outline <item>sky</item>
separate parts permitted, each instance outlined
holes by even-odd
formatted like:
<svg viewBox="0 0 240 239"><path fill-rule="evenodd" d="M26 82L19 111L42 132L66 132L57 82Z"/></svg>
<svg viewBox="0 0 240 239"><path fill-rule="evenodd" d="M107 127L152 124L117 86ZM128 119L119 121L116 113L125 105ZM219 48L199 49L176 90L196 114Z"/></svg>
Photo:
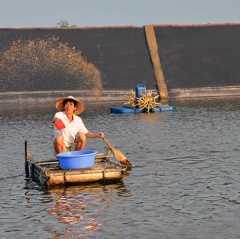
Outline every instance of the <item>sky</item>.
<svg viewBox="0 0 240 239"><path fill-rule="evenodd" d="M126 26L130 25L137 26L142 26L150 24L196 24L219 23L240 23L240 17L239 11L240 7L240 0L0 0L0 28L40 27L56 27L58 23L63 20L68 22L69 26L74 25L81 27L86 26Z"/></svg>

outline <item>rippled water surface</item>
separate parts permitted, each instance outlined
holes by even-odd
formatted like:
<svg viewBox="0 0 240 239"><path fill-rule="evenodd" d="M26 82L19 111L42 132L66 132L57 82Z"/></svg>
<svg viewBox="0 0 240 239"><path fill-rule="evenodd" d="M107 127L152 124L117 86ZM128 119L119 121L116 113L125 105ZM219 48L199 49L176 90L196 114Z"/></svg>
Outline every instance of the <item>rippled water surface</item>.
<svg viewBox="0 0 240 239"><path fill-rule="evenodd" d="M0 183L1 198L0 203L0 233L2 238L157 238L176 239L183 238L190 239L195 238L199 239L212 238L223 239L240 238L240 191L239 128L240 98L227 97L229 98L212 98L198 99L172 100L168 103L175 106L175 111L149 114L136 114L120 115L110 114L109 107L120 103L88 104L82 117L88 129L94 132L103 131L110 142L123 152L135 166L123 179L121 183L106 185L93 184L89 185L45 189L32 182L27 182L24 177L24 140L28 141L29 152L33 155L34 159L48 159L53 157L52 144L53 131L51 120L55 112L53 105L8 105L0 104L0 111L1 128L0 133L1 142L0 155L1 160ZM106 147L103 141L99 139L90 139L86 148L95 149L99 152L105 152Z"/></svg>

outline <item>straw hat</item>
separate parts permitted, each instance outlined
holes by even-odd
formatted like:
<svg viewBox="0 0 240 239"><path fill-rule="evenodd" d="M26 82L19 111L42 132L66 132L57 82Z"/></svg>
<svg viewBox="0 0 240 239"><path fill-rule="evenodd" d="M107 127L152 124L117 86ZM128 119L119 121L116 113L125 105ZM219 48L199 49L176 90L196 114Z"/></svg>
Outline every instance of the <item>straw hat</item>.
<svg viewBox="0 0 240 239"><path fill-rule="evenodd" d="M83 112L84 110L84 105L81 101L77 99L72 96L68 96L68 97L61 98L56 101L55 106L58 111L64 111L64 106L63 104L64 100L68 99L73 100L77 103L76 106L76 110L75 108L74 114L77 115Z"/></svg>

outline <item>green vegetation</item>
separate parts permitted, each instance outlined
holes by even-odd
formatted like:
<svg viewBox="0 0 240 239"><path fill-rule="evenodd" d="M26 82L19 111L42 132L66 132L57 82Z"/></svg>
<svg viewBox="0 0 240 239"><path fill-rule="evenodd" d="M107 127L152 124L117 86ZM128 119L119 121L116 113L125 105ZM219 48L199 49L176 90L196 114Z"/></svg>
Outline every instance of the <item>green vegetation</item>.
<svg viewBox="0 0 240 239"><path fill-rule="evenodd" d="M69 26L69 22L66 20L61 20L57 23L57 27L58 26L61 28L68 28L77 27L77 25L73 25Z"/></svg>

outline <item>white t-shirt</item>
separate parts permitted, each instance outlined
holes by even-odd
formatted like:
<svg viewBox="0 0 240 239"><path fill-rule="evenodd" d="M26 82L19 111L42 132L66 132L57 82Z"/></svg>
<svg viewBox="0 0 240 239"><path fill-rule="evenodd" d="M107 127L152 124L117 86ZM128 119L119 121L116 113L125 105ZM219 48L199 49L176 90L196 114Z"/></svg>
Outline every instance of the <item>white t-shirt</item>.
<svg viewBox="0 0 240 239"><path fill-rule="evenodd" d="M73 120L70 122L67 117L65 113L66 112L57 112L54 117L61 119L65 126L66 127L61 130L59 130L54 126L54 138L58 135L62 135L64 139L64 143L66 147L70 147L74 141L77 134L80 133L80 132L85 134L89 132L88 131L84 124L82 120L79 116L73 115Z"/></svg>

